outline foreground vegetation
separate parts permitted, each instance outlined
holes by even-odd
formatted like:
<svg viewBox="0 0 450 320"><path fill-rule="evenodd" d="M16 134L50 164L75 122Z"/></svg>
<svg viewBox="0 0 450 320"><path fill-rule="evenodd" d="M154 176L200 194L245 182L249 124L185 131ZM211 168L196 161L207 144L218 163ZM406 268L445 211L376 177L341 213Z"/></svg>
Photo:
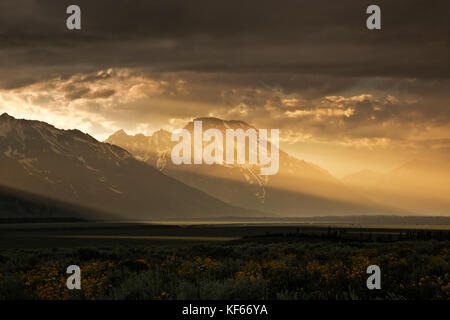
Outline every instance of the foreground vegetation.
<svg viewBox="0 0 450 320"><path fill-rule="evenodd" d="M249 239L245 241L180 245L151 245L135 247L35 249L0 249L0 299L443 299L450 300L449 267L450 253L448 241L400 241L385 243L376 242L317 240L288 241L281 239L267 239L263 242ZM66 267L72 264L80 265L82 272L82 289L70 291L66 287ZM372 264L380 266L382 274L382 290L368 290L366 286L366 267Z"/></svg>

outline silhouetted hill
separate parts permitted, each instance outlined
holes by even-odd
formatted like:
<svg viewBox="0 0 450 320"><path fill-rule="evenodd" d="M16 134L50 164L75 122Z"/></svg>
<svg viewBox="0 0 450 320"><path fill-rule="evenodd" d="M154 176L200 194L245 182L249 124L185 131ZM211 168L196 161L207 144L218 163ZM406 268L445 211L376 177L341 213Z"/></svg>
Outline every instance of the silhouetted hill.
<svg viewBox="0 0 450 320"><path fill-rule="evenodd" d="M118 218L109 214L75 205L55 200L2 186L0 186L0 222L8 222L57 221L76 221L94 219L111 219Z"/></svg>

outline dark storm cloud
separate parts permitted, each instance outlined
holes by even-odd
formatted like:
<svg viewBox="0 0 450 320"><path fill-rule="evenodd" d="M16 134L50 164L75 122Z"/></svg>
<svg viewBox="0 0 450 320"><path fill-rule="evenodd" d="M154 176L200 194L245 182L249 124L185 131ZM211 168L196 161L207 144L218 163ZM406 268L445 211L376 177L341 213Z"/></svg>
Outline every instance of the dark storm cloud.
<svg viewBox="0 0 450 320"><path fill-rule="evenodd" d="M151 123L155 116L160 124L168 119L186 119L212 113L225 118L241 118L257 125L269 121L269 126L313 133L316 136L358 138L406 137L421 125L440 128L450 123L450 113L448 111L450 95L450 23L448 17L450 1L381 0L374 2L382 8L382 30L370 31L365 28L366 8L373 2L359 0L325 1L284 0L3 0L0 2L0 89L23 89L26 92L30 84L40 84L39 88L31 88L50 99L49 93L58 94L54 79L63 84L61 103L69 104L73 102L76 108L100 114L107 120L122 126L124 119ZM65 23L67 5L78 4L82 10L82 31L67 31ZM130 98L133 86L126 86L131 80L136 82L136 90L146 98ZM137 88L142 79L148 79L148 88L141 92ZM330 106L327 96L337 96L339 106ZM357 98L369 93L370 98L357 100ZM126 72L114 72L110 69L126 70ZM443 136L440 131L434 134L439 137Z"/></svg>
<svg viewBox="0 0 450 320"><path fill-rule="evenodd" d="M67 93L64 97L68 100L74 100L79 99L84 96L90 92L90 89L88 88L75 88Z"/></svg>
<svg viewBox="0 0 450 320"><path fill-rule="evenodd" d="M365 27L365 10L370 3L366 1L345 0L341 1L281 1L264 0L252 1L170 0L142 1L138 0L94 1L80 0L75 2L82 8L82 31L67 31L65 25L66 14L64 9L74 1L26 0L4 0L0 5L0 48L1 68L5 70L18 66L58 68L62 70L98 69L102 67L148 67L155 71L235 72L242 73L254 72L335 75L353 77L379 76L400 77L448 78L450 74L449 57L450 24L447 17L450 7L449 1L376 1L382 9L382 31L368 31Z"/></svg>

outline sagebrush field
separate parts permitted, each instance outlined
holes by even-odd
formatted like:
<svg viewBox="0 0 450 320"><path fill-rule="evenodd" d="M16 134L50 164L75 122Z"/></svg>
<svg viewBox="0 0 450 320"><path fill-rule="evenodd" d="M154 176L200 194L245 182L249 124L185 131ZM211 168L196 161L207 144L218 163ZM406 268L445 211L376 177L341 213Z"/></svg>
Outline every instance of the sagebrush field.
<svg viewBox="0 0 450 320"><path fill-rule="evenodd" d="M128 243L122 238L94 238L86 242L87 238L71 239L85 246L78 248L63 243L63 247L7 249L0 250L0 299L439 299L450 300L449 267L450 255L448 233L440 231L400 232L386 237L386 230L361 231L350 237L351 230L332 228L321 228L322 233L306 233L300 228L286 228L286 233L266 233L242 237L238 240L218 241L191 241L137 238L132 236ZM66 287L66 267L72 264L78 264L82 270L82 289L70 291ZM380 266L382 274L382 290L368 290L366 286L366 267L373 264ZM221 236L220 228L199 227L194 228L183 228L185 234L213 235ZM238 227L223 228L230 235L235 237ZM247 227L240 232L257 233L262 230ZM133 227L122 227L122 233L133 234ZM148 228L156 234L165 228L160 226ZM281 231L283 227L275 227L276 232ZM385 237L378 239L377 232ZM50 229L44 229L48 235Z"/></svg>

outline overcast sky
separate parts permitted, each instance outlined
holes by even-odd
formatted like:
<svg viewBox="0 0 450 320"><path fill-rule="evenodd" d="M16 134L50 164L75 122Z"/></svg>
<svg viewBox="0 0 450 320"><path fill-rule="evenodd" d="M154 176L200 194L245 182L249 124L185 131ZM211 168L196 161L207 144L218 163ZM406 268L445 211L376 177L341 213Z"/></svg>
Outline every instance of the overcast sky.
<svg viewBox="0 0 450 320"><path fill-rule="evenodd" d="M62 128L77 128L103 140L117 129L124 129L129 133L151 133L160 128L173 129L181 127L192 118L204 116L244 120L260 128L279 128L283 148L300 158L311 161L340 176L365 168L387 170L415 157L450 155L450 42L449 1L370 1L347 0L336 1L198 0L150 0L78 1L53 0L1 0L0 5L0 110L17 117L43 120ZM66 7L78 3L82 12L82 31L69 31L66 27ZM366 29L366 7L378 3L382 12L382 30L372 31Z"/></svg>

